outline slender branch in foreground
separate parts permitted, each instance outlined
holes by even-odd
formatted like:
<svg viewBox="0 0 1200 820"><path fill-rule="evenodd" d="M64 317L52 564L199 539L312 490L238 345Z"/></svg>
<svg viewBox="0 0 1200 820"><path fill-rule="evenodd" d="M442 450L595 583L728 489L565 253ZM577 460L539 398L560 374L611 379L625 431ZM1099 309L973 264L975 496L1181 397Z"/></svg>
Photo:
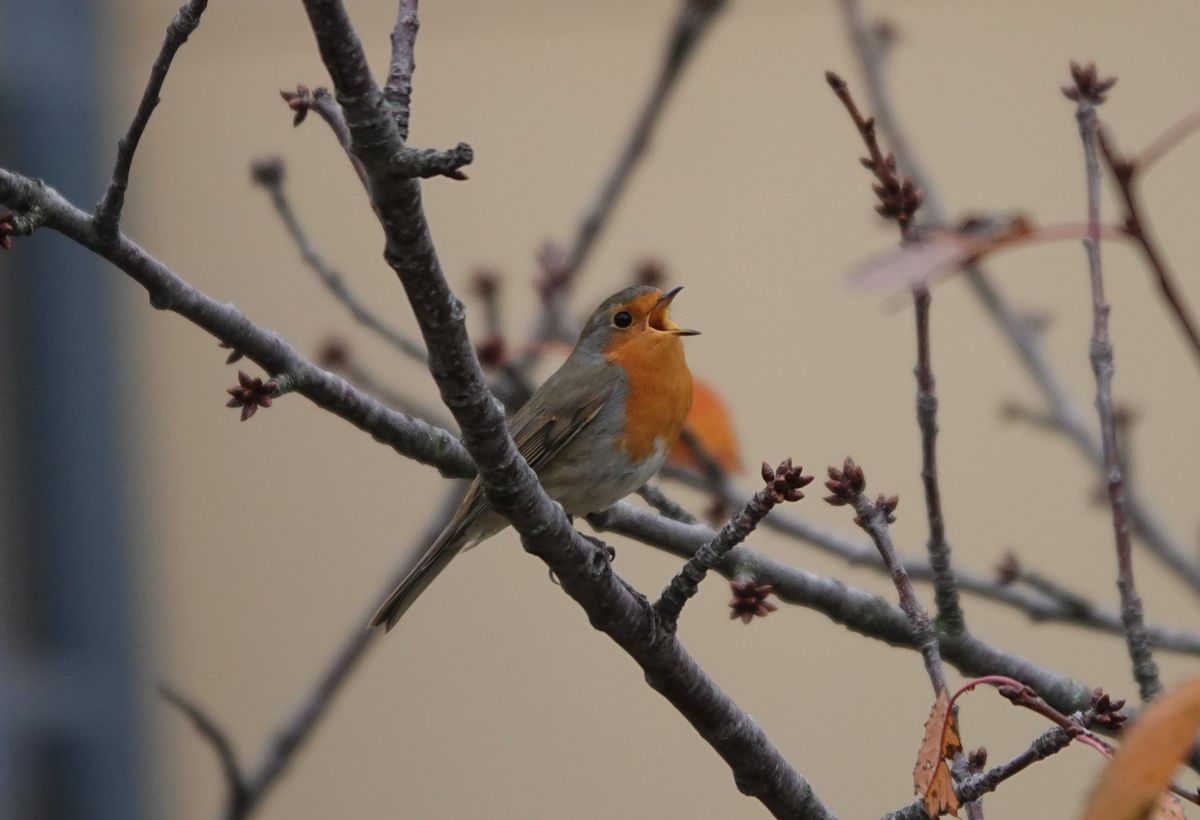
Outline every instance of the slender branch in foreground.
<svg viewBox="0 0 1200 820"><path fill-rule="evenodd" d="M252 178L269 193L274 208L300 253L301 257L335 299L347 309L355 321L367 328L408 357L423 364L426 362L426 354L422 346L385 322L356 297L341 274L326 263L315 249L298 220L284 187L285 172L283 162L278 157L255 161L252 166Z"/></svg>
<svg viewBox="0 0 1200 820"><path fill-rule="evenodd" d="M367 170L373 202L385 231L385 258L396 272L408 296L429 351L430 370L446 404L461 425L464 443L475 461L491 506L510 521L528 551L540 557L557 576L563 589L585 609L593 625L610 636L641 666L650 685L671 702L730 766L739 789L761 801L777 817L833 817L808 784L779 754L756 723L723 693L668 631L660 629L650 604L613 574L606 552L573 530L562 509L546 495L511 439L499 404L490 392L465 329L462 304L448 288L426 223L419 184L396 167L395 155L406 150L342 4L336 0L304 0L323 61L330 72L352 136L353 147Z"/></svg>
<svg viewBox="0 0 1200 820"><path fill-rule="evenodd" d="M1200 364L1200 329L1185 305L1183 296L1159 246L1150 233L1144 217L1144 210L1137 189L1137 182L1144 167L1126 159L1118 150L1103 128L1097 127L1096 131L1102 155L1114 178L1124 208L1123 219L1125 231L1138 245L1148 266L1155 275L1161 295L1184 334L1196 360Z"/></svg>
<svg viewBox="0 0 1200 820"><path fill-rule="evenodd" d="M855 522L871 537L890 572L899 596L900 606L907 618L922 656L936 696L947 689L936 633L927 613L917 598L905 569L899 561L887 527L894 519L893 514L898 504L898 497L887 498L882 495L873 503L865 495L865 476L863 470L848 456L841 469L829 467L826 485L831 494L824 499L833 506L851 505L856 513Z"/></svg>
<svg viewBox="0 0 1200 820"><path fill-rule="evenodd" d="M1050 364L1038 333L1008 302L979 265L967 265L966 279L985 309L1012 345L1018 359L1036 383L1061 431L1102 475L1104 471L1102 449L1084 418L1071 399ZM883 59L875 52L879 45L864 22L860 0L842 0L846 24L866 79L871 107L901 166L915 181L923 196L923 226L946 224L946 212L937 190L921 165L897 118L885 80ZM1127 481L1125 488L1127 507L1132 523L1151 551L1196 592L1200 594L1200 565L1167 530L1149 505ZM1180 130L1181 134L1200 126L1198 122ZM1157 155L1147 151L1142 158L1156 159Z"/></svg>
<svg viewBox="0 0 1200 820"><path fill-rule="evenodd" d="M1105 298L1099 239L1100 209L1100 172L1096 144L1097 121L1095 107L1104 101L1106 92L1116 82L1115 78L1100 80L1094 65L1082 67L1072 63L1071 69L1074 85L1063 89L1066 96L1077 103L1076 115L1085 158L1089 234L1083 242L1087 258L1091 285L1093 315L1090 355L1096 386L1095 404L1099 415L1104 463L1116 544L1121 612L1126 629L1128 650L1141 697L1145 701L1162 691L1148 639L1141 600L1134 582L1132 562L1132 549L1120 461L1118 456L1111 387L1114 369L1112 346L1108 328L1110 306Z"/></svg>
<svg viewBox="0 0 1200 820"><path fill-rule="evenodd" d="M321 345L314 357L317 365L342 377L359 390L377 399L386 406L421 419L448 431L456 431L457 427L452 417L447 414L443 406L436 406L402 393L400 389L386 384L358 360L350 346L340 338L329 338Z"/></svg>
<svg viewBox="0 0 1200 820"><path fill-rule="evenodd" d="M151 73L136 113L125 136L119 141L117 157L109 186L94 212L96 234L103 239L113 240L118 230L133 158L151 116L160 101L160 93L175 54L199 25L201 17L207 6L208 0L189 0L178 11L168 26L162 47L151 69Z"/></svg>
<svg viewBox="0 0 1200 820"><path fill-rule="evenodd" d="M1132 160L1135 173L1144 171L1172 150L1182 141L1200 129L1200 110L1189 113L1166 130Z"/></svg>
<svg viewBox="0 0 1200 820"><path fill-rule="evenodd" d="M696 592L709 570L713 569L732 548L746 539L775 506L785 501L792 502L805 497L801 489L812 481L814 477L803 475L801 467L793 467L790 458L773 470L765 461L762 466L762 476L766 486L752 497L741 511L732 517L716 536L690 557L664 590L654 607L665 629L674 633L683 606Z"/></svg>
<svg viewBox="0 0 1200 820"><path fill-rule="evenodd" d="M1124 636L1125 630L1118 612L1090 601L1087 610L1069 605L1049 594L1033 594L967 570L957 570L956 579L961 590L1022 612L1035 622L1061 622ZM864 566L876 571L888 571L877 550L869 541L861 541L783 511L776 511L762 522L764 527L807 543L854 566ZM714 492L729 506L736 509L747 502L748 494L739 488L722 472L715 479L688 469L667 466L662 473L689 486ZM1196 655L1200 653L1200 634L1164 626L1148 626L1152 646L1170 651ZM927 582L932 581L933 573L928 561L900 554L899 559L912 579Z"/></svg>
<svg viewBox="0 0 1200 820"><path fill-rule="evenodd" d="M932 365L930 331L931 293L926 283L915 283L912 287L917 345L917 362L913 371L917 382L916 413L921 436L922 464L921 473L929 533L927 548L932 571L939 626L945 631L955 633L963 632L966 627L946 536L937 466L937 417L938 401ZM894 155L884 156L878 144L875 121L862 115L845 82L833 72L826 72L827 81L853 121L870 155L861 161L877 179L874 189L879 201L876 210L883 217L894 220L899 228L902 245L910 245L919 239L914 217L921 205L923 194L912 178L898 173Z"/></svg>
<svg viewBox="0 0 1200 820"><path fill-rule="evenodd" d="M384 96L391 108L401 140L407 140L411 110L412 78L415 67L414 45L419 25L417 13L417 0L400 0L395 24L391 36L391 58L384 91Z"/></svg>
<svg viewBox="0 0 1200 820"><path fill-rule="evenodd" d="M258 326L230 304L218 302L189 284L121 232L111 241L98 235L92 218L45 184L0 168L0 202L20 212L37 211L41 225L58 232L114 264L146 289L152 306L178 313L248 358L318 406L337 415L408 458L437 467L445 476L470 477L474 472L474 465L462 444L448 432L376 402L340 378L321 369L295 351L281 336Z"/></svg>

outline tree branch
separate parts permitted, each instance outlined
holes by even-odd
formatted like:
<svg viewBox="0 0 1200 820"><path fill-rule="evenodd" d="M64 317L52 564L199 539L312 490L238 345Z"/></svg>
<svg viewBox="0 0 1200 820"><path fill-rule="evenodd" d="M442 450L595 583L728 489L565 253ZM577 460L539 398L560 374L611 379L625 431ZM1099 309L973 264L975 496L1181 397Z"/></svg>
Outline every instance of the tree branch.
<svg viewBox="0 0 1200 820"><path fill-rule="evenodd" d="M222 728L197 704L182 695L166 684L159 684L159 692L165 701L181 711L213 749L221 766L227 789L226 816L231 818L242 816L249 799L248 785L240 768L231 741Z"/></svg>
<svg viewBox="0 0 1200 820"><path fill-rule="evenodd" d="M1088 262L1093 312L1090 358L1096 383L1095 403L1099 416L1104 465L1116 544L1122 619L1126 627L1127 645L1142 700L1148 700L1161 691L1157 667L1152 657L1140 598L1135 587L1132 563L1132 549L1121 468L1117 447L1111 387L1114 370L1112 345L1108 327L1110 308L1105 296L1099 243L1100 173L1096 144L1097 121L1095 107L1104 101L1106 92L1117 80L1099 80L1094 64L1083 67L1071 63L1074 86L1063 89L1066 96L1077 103L1076 115L1085 158L1088 222L1088 234L1083 243Z"/></svg>
<svg viewBox="0 0 1200 820"><path fill-rule="evenodd" d="M1103 456L1101 447L1050 365L1038 335L1021 314L1013 308L978 265L966 267L966 279L989 315L998 325L1047 402L1060 430L1093 465L1103 475ZM847 28L866 79L871 107L898 160L922 192L925 223L933 226L946 224L946 212L936 189L922 167L896 116L886 84L882 56L876 53L877 42L868 29L862 14L860 0L841 0ZM1132 523L1153 553L1168 566L1196 592L1200 594L1200 567L1168 532L1153 510L1136 492L1131 483L1125 486L1127 507Z"/></svg>
<svg viewBox="0 0 1200 820"><path fill-rule="evenodd" d="M469 456L459 441L448 432L376 402L340 378L313 365L276 334L257 326L231 304L218 302L190 285L150 254L119 232L111 241L98 236L92 218L43 183L0 168L0 202L19 211L37 210L44 226L61 233L114 264L148 290L151 306L176 312L263 367L272 376L285 377L291 389L346 420L406 457L437 467L445 475L468 477L475 471Z"/></svg>
<svg viewBox="0 0 1200 820"><path fill-rule="evenodd" d="M424 348L380 318L356 297L338 271L330 267L319 255L300 224L284 188L284 164L277 158L256 161L252 168L252 176L270 195L273 206L306 265L313 271L332 296L347 309L355 321L367 328L405 355L424 365L427 359Z"/></svg>
<svg viewBox="0 0 1200 820"><path fill-rule="evenodd" d="M662 593L654 608L665 629L674 633L682 607L695 595L707 572L717 566L731 548L744 541L775 506L784 501L797 501L805 497L800 489L812 481L812 476L803 476L801 467L793 467L789 458L773 470L764 462L762 466L762 475L766 486L752 497L741 511L732 517L719 533L691 556Z"/></svg>
<svg viewBox="0 0 1200 820"><path fill-rule="evenodd" d="M1137 181L1144 166L1128 160L1118 152L1114 144L1107 136L1105 129L1098 127L1096 131L1102 155L1114 178L1124 208L1123 221L1125 230L1141 250L1147 265L1155 275L1161 295L1184 334L1193 354L1200 364L1200 328L1185 306L1183 296L1161 250L1150 233L1144 217L1144 211L1137 190Z"/></svg>
<svg viewBox="0 0 1200 820"><path fill-rule="evenodd" d="M397 174L393 157L404 150L398 130L369 71L361 45L341 3L336 0L304 0L322 58L330 72L352 136L353 151L361 158L371 183L372 199L385 231L385 258L397 273L411 303L429 352L430 369L445 402L463 429L463 442L475 461L492 507L506 517L518 532L526 549L546 561L566 592L585 608L594 626L609 635L642 666L649 684L675 705L732 768L739 790L756 797L777 816L832 817L805 780L786 763L753 720L720 691L671 634L660 628L646 599L634 593L611 570L605 552L573 531L561 508L546 495L513 443L498 402L489 391L465 330L462 304L449 289L438 262L423 211L419 186L414 180Z"/></svg>
<svg viewBox="0 0 1200 820"><path fill-rule="evenodd" d="M921 472L929 534L927 545L940 627L951 634L966 631L965 618L960 604L957 581L951 564L950 549L946 537L937 466L937 416L938 402L931 358L930 325L931 294L927 285L915 283L912 287L917 345L917 361L914 371L917 384L916 413L921 436L922 464ZM895 221L899 228L902 246L918 242L918 231L913 220L924 196L912 177L899 175L894 155L884 156L878 144L875 121L862 115L845 82L833 72L826 72L826 79L852 119L869 153L863 163L875 176L877 183L873 188L880 202L876 209L879 214Z"/></svg>
<svg viewBox="0 0 1200 820"><path fill-rule="evenodd" d="M408 140L409 121L411 110L412 79L415 66L414 52L415 40L419 27L417 12L418 0L400 0L395 25L391 34L391 58L384 95L392 110L401 140Z"/></svg>
<svg viewBox="0 0 1200 820"><path fill-rule="evenodd" d="M152 68L151 73L136 113L125 136L119 141L117 157L109 186L94 212L96 235L102 239L112 241L117 234L133 158L150 117L160 101L160 93L176 52L196 29L209 0L189 0L178 11L167 28L163 44Z"/></svg>

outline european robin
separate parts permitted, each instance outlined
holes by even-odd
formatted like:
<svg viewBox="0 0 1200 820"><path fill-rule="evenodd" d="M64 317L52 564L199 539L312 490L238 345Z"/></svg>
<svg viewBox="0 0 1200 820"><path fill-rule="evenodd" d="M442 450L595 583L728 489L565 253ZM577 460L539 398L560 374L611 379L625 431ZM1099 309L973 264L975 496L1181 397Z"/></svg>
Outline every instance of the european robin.
<svg viewBox="0 0 1200 820"><path fill-rule="evenodd" d="M584 515L605 509L644 484L659 469L680 434L693 400L692 380L680 337L698 334L671 322L668 308L681 289L677 287L665 293L656 288L642 285L627 288L606 299L589 318L572 352L562 366L543 383L507 423L516 445L550 496L562 505L568 515ZM507 519L490 509L482 486L477 478L447 526L375 613L370 625L392 627L417 597L459 552L475 545L508 527Z"/></svg>

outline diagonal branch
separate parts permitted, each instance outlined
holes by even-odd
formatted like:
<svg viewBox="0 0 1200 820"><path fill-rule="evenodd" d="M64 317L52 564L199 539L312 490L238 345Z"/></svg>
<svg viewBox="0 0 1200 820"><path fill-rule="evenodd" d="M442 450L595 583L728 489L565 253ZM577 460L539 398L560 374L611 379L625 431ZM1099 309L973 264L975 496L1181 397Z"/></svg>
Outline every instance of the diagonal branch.
<svg viewBox="0 0 1200 820"><path fill-rule="evenodd" d="M179 10L168 26L162 47L152 67L151 73L136 113L125 136L119 141L117 157L110 184L94 212L96 232L101 238L112 241L117 233L134 154L151 116L160 101L159 95L176 52L196 29L209 0L189 0Z"/></svg>
<svg viewBox="0 0 1200 820"><path fill-rule="evenodd" d="M1103 454L1099 443L1050 364L1040 338L1029 322L1011 306L979 265L969 265L966 270L966 279L987 312L999 327L1046 401L1058 428L1099 471L1103 472ZM841 0L846 24L866 79L872 109L900 164L912 177L922 192L925 222L931 225L946 224L946 212L936 189L926 174L899 124L885 80L883 61L877 52L879 42L870 32L862 15L860 0ZM1195 591L1200 594L1200 566L1167 530L1155 512L1130 484L1126 484L1126 499L1131 521L1151 551Z"/></svg>
<svg viewBox="0 0 1200 820"><path fill-rule="evenodd" d="M284 188L284 166L279 158L256 161L251 169L254 180L266 189L270 196L274 208L304 261L334 298L348 310L355 321L372 331L406 356L423 364L427 361L425 351L420 345L387 323L357 298L341 274L326 263L315 249L299 221Z"/></svg>
<svg viewBox="0 0 1200 820"><path fill-rule="evenodd" d="M61 233L115 265L148 290L152 306L176 312L253 361L318 406L337 415L408 458L435 466L446 475L472 476L474 469L470 458L460 442L448 432L376 402L339 377L321 369L295 351L281 336L258 326L229 303L219 302L190 285L157 259L120 232L112 241L99 237L91 217L44 184L0 168L0 201L18 211L37 210L44 226Z"/></svg>
<svg viewBox="0 0 1200 820"><path fill-rule="evenodd" d="M227 789L226 817L241 817L250 797L248 787L229 737L211 716L197 704L184 696L166 684L160 684L159 691L164 700L182 712L213 749L221 766Z"/></svg>
<svg viewBox="0 0 1200 820"><path fill-rule="evenodd" d="M1124 208L1123 220L1125 232L1138 244L1148 266L1155 275L1161 295L1184 334L1194 355L1200 364L1200 329L1184 303L1184 298L1166 261L1165 256L1152 236L1146 223L1145 212L1138 194L1137 183L1145 166L1125 158L1107 136L1105 129L1097 127L1097 135L1101 153L1113 176Z"/></svg>
<svg viewBox="0 0 1200 820"><path fill-rule="evenodd" d="M1110 307L1105 297L1099 238L1100 210L1100 171L1097 153L1097 121L1095 108L1105 100L1105 92L1115 83L1116 79L1099 80L1094 64L1083 67L1071 63L1074 86L1063 89L1066 96L1077 103L1076 114L1085 160L1088 220L1088 234L1083 243L1087 258L1092 298L1092 331L1090 345L1090 358L1096 384L1095 403L1099 416L1104 466L1116 544L1121 612L1126 629L1127 645L1142 700L1147 700L1161 692L1161 684L1148 640L1141 599L1137 592L1133 575L1132 548L1122 473L1117 447L1115 417L1112 400L1113 352L1108 326Z"/></svg>
<svg viewBox="0 0 1200 820"><path fill-rule="evenodd" d="M491 506L506 517L518 532L526 549L544 560L559 579L564 590L586 610L594 626L612 637L643 668L648 683L669 700L732 768L739 789L757 798L777 816L832 817L805 780L786 763L758 726L717 687L672 635L659 627L648 602L613 574L604 551L573 531L561 508L547 496L509 436L500 405L489 391L465 329L462 304L450 290L442 273L426 222L418 182L395 172L394 155L405 150L395 123L368 68L361 44L341 3L336 0L304 0L322 58L330 72L352 136L352 145L367 171L374 205L385 231L385 257L403 284L428 347L431 374L464 433L463 441L476 463Z"/></svg>
<svg viewBox="0 0 1200 820"><path fill-rule="evenodd" d="M766 485L707 543L688 560L664 590L654 607L665 629L674 633L683 605L694 596L709 570L717 566L733 547L743 542L775 506L785 501L797 501L805 497L800 489L812 481L812 477L803 475L802 468L792 466L791 459L787 459L773 471L765 461L762 466L762 475Z"/></svg>
<svg viewBox="0 0 1200 820"><path fill-rule="evenodd" d="M921 438L922 462L921 472L928 528L927 550L932 571L939 627L948 632L957 633L966 630L965 619L960 603L957 579L951 564L950 549L946 536L937 465L938 401L933 370L930 332L931 292L925 283L912 285L918 360L913 371L917 383L916 412ZM875 176L877 183L873 188L880 202L876 209L879 214L895 221L899 229L902 245L910 245L918 241L919 233L913 217L923 201L923 194L912 177L899 174L894 154L884 155L878 144L875 120L862 115L845 82L833 72L826 72L826 79L852 119L869 153L862 162Z"/></svg>

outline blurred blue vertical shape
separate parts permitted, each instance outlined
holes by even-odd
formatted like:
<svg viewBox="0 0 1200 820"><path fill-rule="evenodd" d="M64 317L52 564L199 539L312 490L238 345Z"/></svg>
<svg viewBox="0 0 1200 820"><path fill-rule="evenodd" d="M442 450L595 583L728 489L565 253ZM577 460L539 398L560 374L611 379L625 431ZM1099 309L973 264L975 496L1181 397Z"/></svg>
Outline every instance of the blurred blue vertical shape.
<svg viewBox="0 0 1200 820"><path fill-rule="evenodd" d="M0 518L0 790L0 816L28 818L139 818L145 816L139 711L132 551L127 531L119 349L121 325L114 295L118 278L106 264L46 230L17 244L0 262ZM0 164L44 180L87 209L100 198L116 146L110 131L135 110L136 100L110 92L99 62L99 17L110 5L89 0L0 0Z"/></svg>

